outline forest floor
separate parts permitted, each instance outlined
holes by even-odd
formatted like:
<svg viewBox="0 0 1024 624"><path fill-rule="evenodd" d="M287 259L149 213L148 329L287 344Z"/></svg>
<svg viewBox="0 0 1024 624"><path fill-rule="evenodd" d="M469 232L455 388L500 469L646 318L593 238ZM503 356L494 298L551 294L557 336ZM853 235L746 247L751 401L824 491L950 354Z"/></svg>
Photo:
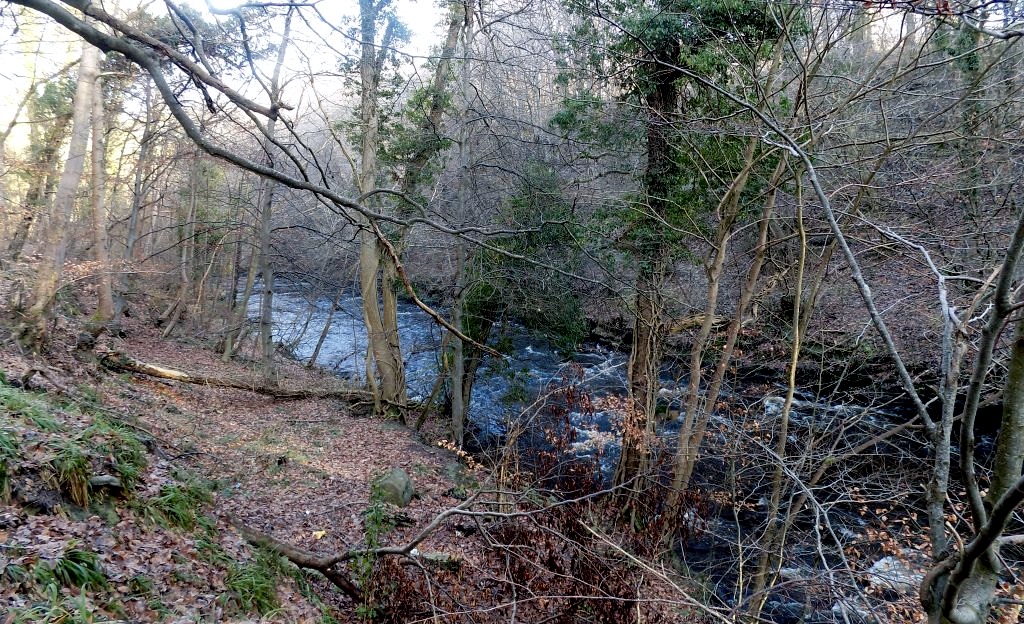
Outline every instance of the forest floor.
<svg viewBox="0 0 1024 624"><path fill-rule="evenodd" d="M103 352L121 353L146 363L253 388L263 385L257 363L243 356L227 363L201 339L163 338L145 308L123 321L126 339L104 335L93 350L75 349L87 317L69 300L55 323L46 357L25 353L13 338L12 329L0 323L0 623L175 622L541 621L552 616L568 621L720 622L710 581L663 566L655 533L625 531L599 500L560 501L535 483L516 482L516 465L494 465L489 472L469 457L443 448L443 423L431 421L421 434L395 421L372 417L370 406L346 398L276 399L253 391L185 383L108 369L101 361ZM403 547L429 527L414 556L353 557L335 568L361 590L362 600L353 600L321 573L298 568L277 553L250 543L254 531L305 552L327 557L370 547ZM339 378L281 357L277 360L279 387L306 391L344 390ZM399 467L411 477L417 493L405 508L382 506L373 491L375 480ZM497 477L512 488L500 506L492 493L473 500L474 492L494 490ZM879 602L909 622L913 599ZM431 524L461 504L466 512ZM826 611L834 598L830 593L822 599ZM9 300L0 283L0 301Z"/></svg>
<svg viewBox="0 0 1024 624"><path fill-rule="evenodd" d="M45 355L26 353L15 339L13 321L0 322L0 624L119 622L442 622L539 621L558 616L564 621L704 622L704 606L689 596L700 589L658 564L657 569L627 554L604 505L586 496L568 502L520 481L517 465L483 467L471 457L444 448L443 423L428 420L422 434L391 420L372 417L369 405L335 398L276 399L251 391L185 383L128 372L115 372L103 364L103 353L117 352L146 363L252 387L262 385L255 361L243 357L227 363L201 339L163 338L152 320L157 314L139 304L123 322L124 338L102 335L93 349L76 349L89 309L72 295L65 295ZM282 358L277 361L280 388L315 391L343 389L338 378ZM415 538L416 552L368 557L357 553L322 574L281 557L281 544L319 558L383 547L405 547ZM416 493L403 509L382 502L373 484L398 467L411 477ZM357 588L357 599L340 589L336 576ZM17 301L2 281L0 301ZM276 551L252 535L276 539ZM511 490L494 488L498 475Z"/></svg>
<svg viewBox="0 0 1024 624"><path fill-rule="evenodd" d="M242 524L302 549L327 555L344 552L365 543L365 520L373 478L402 467L413 479L417 495L403 511L402 525L380 540L385 545L400 545L439 513L461 502L455 497L477 478L452 452L426 445L399 423L367 417L349 403L331 399L278 400L242 390L212 388L107 371L92 357L74 358L74 319L62 318L46 361L22 353L10 340L0 352L1 372L0 432L9 452L0 468L0 504L0 546L0 610L9 613L0 622L79 621L355 621L356 607L319 575L285 571L279 561L267 566L265 553L250 547L231 523ZM160 338L158 330L132 318L125 328L129 339L106 339L106 345L137 359L198 374L259 383L253 364L221 361L216 353L197 345ZM480 546L442 525L419 548L464 561ZM123 449L112 444L123 437L123 445L137 449L135 484L111 493L87 479L128 469ZM283 359L279 364L282 385L307 388L330 386L335 380ZM69 447L83 470L78 477L62 463ZM181 508L160 508L165 498ZM90 578L91 567L101 576Z"/></svg>

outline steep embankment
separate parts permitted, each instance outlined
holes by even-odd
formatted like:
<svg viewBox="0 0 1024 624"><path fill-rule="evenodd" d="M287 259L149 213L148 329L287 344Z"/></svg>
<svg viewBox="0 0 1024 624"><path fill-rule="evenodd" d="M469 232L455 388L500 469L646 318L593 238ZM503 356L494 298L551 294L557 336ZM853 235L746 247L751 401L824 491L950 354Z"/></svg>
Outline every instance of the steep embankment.
<svg viewBox="0 0 1024 624"><path fill-rule="evenodd" d="M363 543L372 477L399 466L414 477L418 496L403 512L405 524L423 526L437 513L457 503L458 483L470 479L452 454L420 444L395 424L353 415L352 405L327 398L282 401L243 390L213 388L110 372L86 353L73 360L71 344L55 344L46 362L20 355L13 345L0 353L0 578L0 606L13 622L234 620L257 618L286 622L349 620L356 611L321 575L301 571L283 558L248 545L234 525L244 525L298 547L327 554L344 552ZM160 341L150 329L137 325L128 328L132 339L109 344L139 358L210 376L257 382L249 366L220 362L214 353L186 344ZM325 387L327 379L282 361L283 383L300 388ZM408 526L388 536L387 543L403 543ZM435 546L446 541L443 528L430 538Z"/></svg>
<svg viewBox="0 0 1024 624"><path fill-rule="evenodd" d="M126 411L108 409L98 395L83 387L58 396L18 388L7 378L0 378L0 520L0 605L7 614L6 622L81 622L119 620L150 621L197 616L220 621L279 613L283 619L298 621L318 618L320 611L306 581L264 553L252 550L232 531L211 504L219 484L186 469L159 451L156 439ZM46 374L59 384L55 371Z"/></svg>

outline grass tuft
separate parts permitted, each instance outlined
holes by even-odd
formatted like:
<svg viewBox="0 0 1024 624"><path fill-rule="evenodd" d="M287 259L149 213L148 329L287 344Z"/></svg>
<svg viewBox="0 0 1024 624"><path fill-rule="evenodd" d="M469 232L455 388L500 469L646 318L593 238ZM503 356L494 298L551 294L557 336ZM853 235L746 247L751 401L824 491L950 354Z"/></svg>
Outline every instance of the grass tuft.
<svg viewBox="0 0 1024 624"><path fill-rule="evenodd" d="M161 489L159 494L146 501L142 508L143 516L150 520L164 527L174 527L189 531L194 530L198 524L203 524L205 520L200 512L203 506L213 500L207 489L193 482L179 484L165 486Z"/></svg>
<svg viewBox="0 0 1024 624"><path fill-rule="evenodd" d="M14 460L18 458L19 445L18 440L13 433L0 429L0 503L7 504L10 502L11 489L11 474L13 471Z"/></svg>
<svg viewBox="0 0 1024 624"><path fill-rule="evenodd" d="M70 440L57 440L50 445L55 454L49 462L50 481L53 486L67 492L73 502L82 507L87 507L89 503L91 467L89 459L85 450L75 442Z"/></svg>
<svg viewBox="0 0 1024 624"><path fill-rule="evenodd" d="M228 599L245 613L257 613L265 618L277 611L280 607L276 591L277 579L282 571L281 557L264 549L259 549L253 560L244 564L234 564L228 572L225 583L229 591Z"/></svg>
<svg viewBox="0 0 1024 624"><path fill-rule="evenodd" d="M70 544L61 557L53 561L40 561L34 566L33 573L35 582L42 587L54 586L87 590L101 590L107 588L107 580L99 560L99 556L95 553L78 549Z"/></svg>
<svg viewBox="0 0 1024 624"><path fill-rule="evenodd" d="M0 384L0 408L29 420L38 428L46 432L55 432L60 430L61 426L53 417L47 404L32 393Z"/></svg>
<svg viewBox="0 0 1024 624"><path fill-rule="evenodd" d="M113 470L117 473L126 491L130 492L147 466L147 458L145 448L136 435L130 430L122 425L97 417L92 425L83 432L83 438L89 440L102 455L111 458Z"/></svg>

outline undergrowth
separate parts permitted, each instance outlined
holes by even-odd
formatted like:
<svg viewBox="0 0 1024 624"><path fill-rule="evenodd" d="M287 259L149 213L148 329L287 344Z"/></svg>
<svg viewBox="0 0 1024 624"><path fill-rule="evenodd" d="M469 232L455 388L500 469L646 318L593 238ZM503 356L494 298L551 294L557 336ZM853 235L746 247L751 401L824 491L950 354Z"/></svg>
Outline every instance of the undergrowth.
<svg viewBox="0 0 1024 624"><path fill-rule="evenodd" d="M0 576L0 581L18 589L29 600L27 605L11 608L4 622L55 624L95 623L116 621L94 615L97 609L85 592L99 592L108 588L109 583L99 557L96 553L81 548L73 541L67 544L64 551L55 559L38 559L29 569L24 565L11 563L7 565ZM69 592L77 595L69 597Z"/></svg>
<svg viewBox="0 0 1024 624"><path fill-rule="evenodd" d="M15 608L8 613L5 623L16 624L111 624L124 622L123 618L111 619L96 613L96 608L84 593L70 598L62 596L60 590L52 586L45 595L45 600L32 606Z"/></svg>
<svg viewBox="0 0 1024 624"><path fill-rule="evenodd" d="M37 473L40 481L57 492L66 500L81 508L88 508L94 494L90 481L93 477L110 474L118 478L120 494L129 497L147 465L147 455L144 445L130 429L101 415L101 407L94 393L80 404L60 404L48 397L0 383L0 501L9 503L16 480L34 481ZM21 440L31 440L39 442L23 448Z"/></svg>
<svg viewBox="0 0 1024 624"><path fill-rule="evenodd" d="M228 592L223 596L228 605L233 605L242 612L249 613L255 612L264 617L270 616L280 609L280 605L276 590L279 577L287 574L286 564L280 556L265 549L257 549L253 559L245 563L236 563L230 567L225 582Z"/></svg>
<svg viewBox="0 0 1024 624"><path fill-rule="evenodd" d="M270 618L282 608L275 589L283 577L294 577L310 596L314 593L300 572L269 551L257 550L252 558L240 562L222 548L213 520L203 513L212 501L211 484L189 474L177 472L154 496L142 497L136 492L145 475L150 459L145 445L132 428L109 417L96 392L79 390L84 400L64 405L49 397L9 386L0 379L0 503L30 504L42 485L72 507L62 511L59 505L42 513L90 510L93 502L108 504L107 494L122 500L123 504L109 505L114 516L111 525L130 510L151 525L192 534L199 563L221 570L220 603L225 612L241 617L253 615ZM99 555L70 540L58 557L46 556L40 545L0 542L0 555L8 558L0 568L0 588L12 589L17 602L5 604L0 623L82 624L127 621L124 601L141 602L161 618L175 615L175 609L163 601L164 588L146 574L136 574L116 587L108 581ZM95 476L116 476L116 484L111 488L109 479L94 489ZM183 578L200 578L188 570ZM179 565L189 561L177 554ZM330 611L320 603L323 613Z"/></svg>
<svg viewBox="0 0 1024 624"><path fill-rule="evenodd" d="M0 429L0 503L6 504L10 502L11 490L11 477L10 472L13 468L14 462L18 458L19 444L17 439L12 432L6 430Z"/></svg>
<svg viewBox="0 0 1024 624"><path fill-rule="evenodd" d="M208 526L211 521L201 513L201 509L213 500L208 488L193 478L185 482L162 486L158 494L140 503L137 508L146 519L163 527L168 527L191 531L198 526Z"/></svg>

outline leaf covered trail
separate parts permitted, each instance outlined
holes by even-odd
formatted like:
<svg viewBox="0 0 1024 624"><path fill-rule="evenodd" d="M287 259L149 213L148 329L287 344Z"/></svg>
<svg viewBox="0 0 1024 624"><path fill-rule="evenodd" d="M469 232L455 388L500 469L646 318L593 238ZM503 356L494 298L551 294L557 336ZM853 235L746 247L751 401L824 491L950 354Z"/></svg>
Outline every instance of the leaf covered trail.
<svg viewBox="0 0 1024 624"><path fill-rule="evenodd" d="M57 393L50 380L66 388L89 388L109 415L153 436L159 459L150 463L141 485L159 490L169 472L187 471L215 484L210 512L220 544L216 550L243 563L254 556L230 522L240 522L300 548L327 555L363 546L364 518L373 478L399 466L414 479L417 495L404 511L412 526L397 529L384 538L385 545L400 545L440 512L460 502L444 493L452 489L453 477L465 472L451 453L416 442L411 431L394 423L355 413L351 404L331 399L277 400L246 391L189 385L126 374L112 375L95 363L51 362L49 379L35 376L36 386ZM102 565L114 584L121 584L128 618L138 621L196 616L230 619L217 603L231 569L199 551L194 534L151 526L127 509L113 528L97 516L76 521L59 515L25 515L13 531L0 529L0 540L22 545L29 554L64 548L77 542L101 552ZM130 328L131 339L110 345L147 361L200 374L236 379L259 379L249 365L221 362L217 353L186 344L161 340L154 330L140 326ZM319 621L321 610L300 595L293 579L284 576L277 590L279 605L264 621L296 622ZM337 379L284 360L280 363L282 385L305 388L337 386ZM306 575L319 595L327 598L333 618L355 621L354 606L322 578ZM464 559L475 549L444 526L422 546ZM133 578L146 578L154 587L143 589L160 596L163 613L131 598ZM20 376L32 366L28 360L7 352L0 363L11 377ZM49 544L57 534L60 544Z"/></svg>

